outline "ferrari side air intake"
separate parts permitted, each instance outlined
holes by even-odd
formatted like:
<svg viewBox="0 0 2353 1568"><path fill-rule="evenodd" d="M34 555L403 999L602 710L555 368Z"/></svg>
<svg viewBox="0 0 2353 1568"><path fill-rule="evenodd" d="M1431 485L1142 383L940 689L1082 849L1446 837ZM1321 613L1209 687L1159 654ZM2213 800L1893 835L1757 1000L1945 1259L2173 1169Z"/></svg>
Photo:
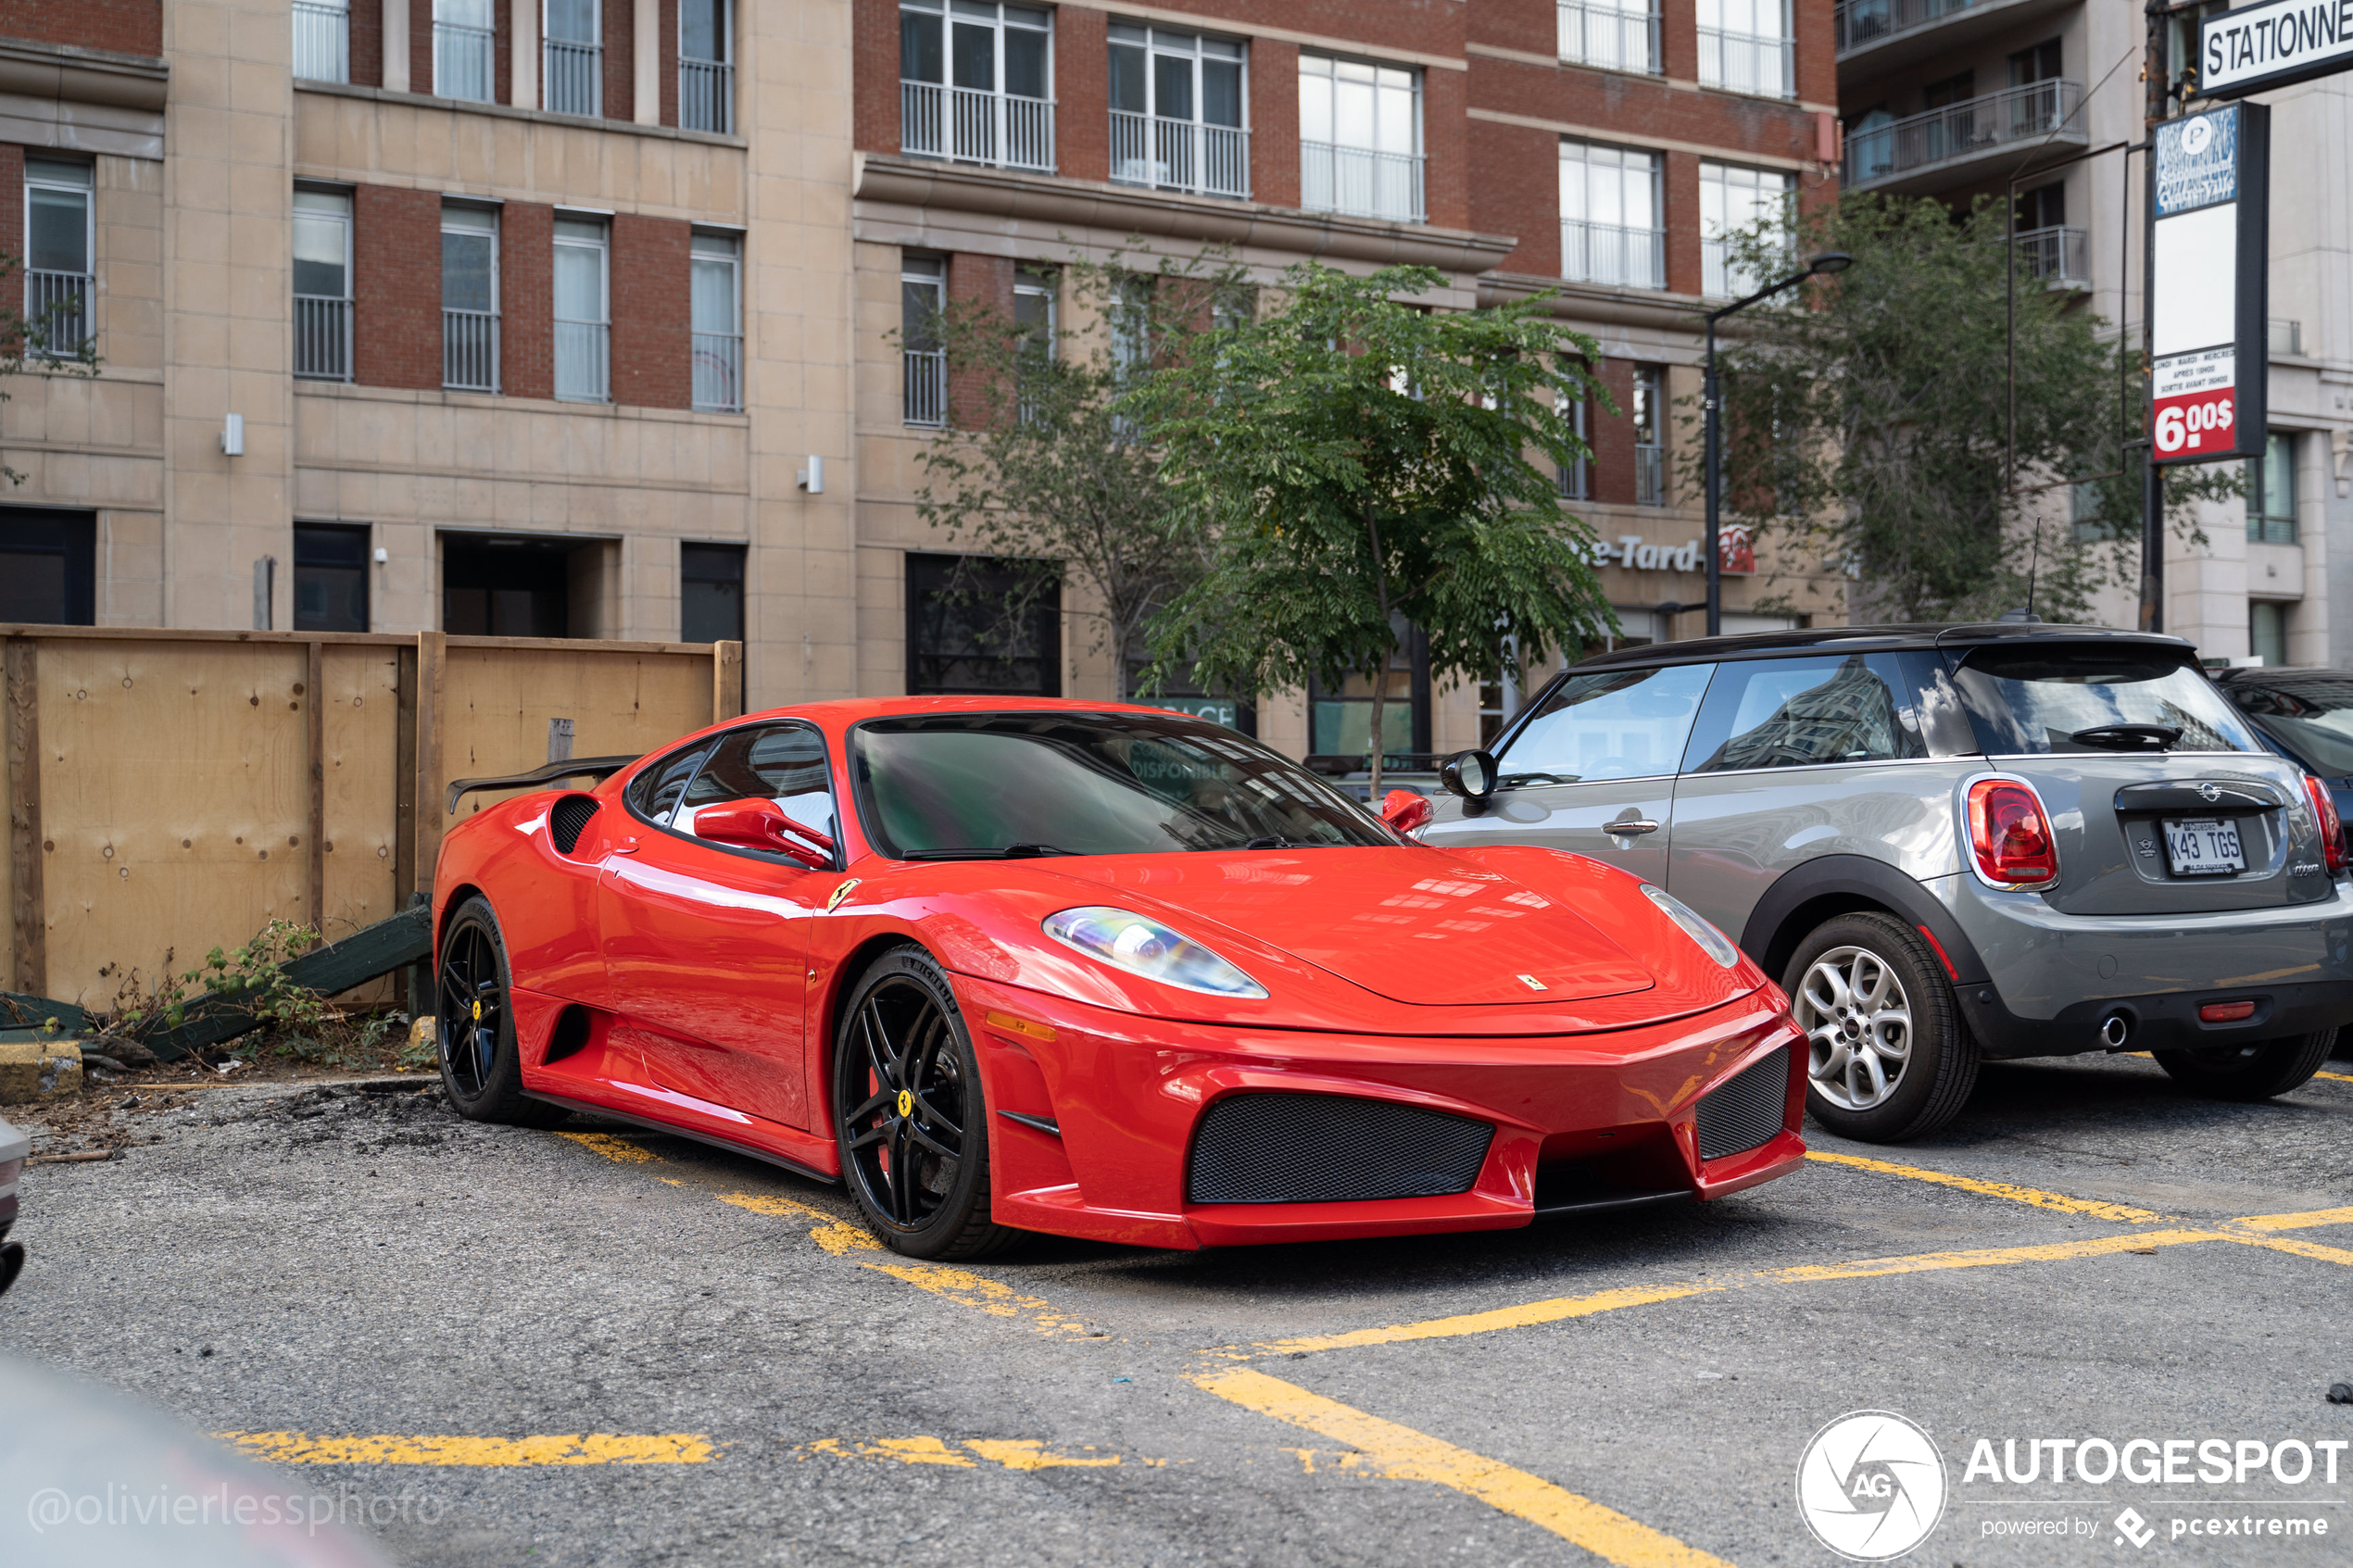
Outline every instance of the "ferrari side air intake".
<svg viewBox="0 0 2353 1568"><path fill-rule="evenodd" d="M1319 1093L1244 1093L1216 1101L1203 1116L1195 1135L1189 1165L1188 1199L1196 1205L1353 1201L1461 1194L1471 1189L1484 1162L1494 1128L1476 1119L1387 1101Z"/></svg>
<svg viewBox="0 0 2353 1568"><path fill-rule="evenodd" d="M594 797L575 794L567 796L556 802L549 811L549 834L556 847L564 855L571 855L590 821L599 810L599 803Z"/></svg>
<svg viewBox="0 0 2353 1568"><path fill-rule="evenodd" d="M1744 1152L1768 1143L1783 1130L1790 1073L1788 1047L1784 1047L1757 1060L1701 1098L1695 1113L1701 1159L1712 1160Z"/></svg>

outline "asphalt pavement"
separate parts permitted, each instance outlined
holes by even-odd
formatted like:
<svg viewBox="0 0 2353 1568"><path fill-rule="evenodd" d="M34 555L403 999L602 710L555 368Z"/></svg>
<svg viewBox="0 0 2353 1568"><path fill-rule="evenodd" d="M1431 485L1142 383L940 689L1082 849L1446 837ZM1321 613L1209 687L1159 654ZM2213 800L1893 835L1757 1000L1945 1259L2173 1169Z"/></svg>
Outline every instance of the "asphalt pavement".
<svg viewBox="0 0 2353 1568"><path fill-rule="evenodd" d="M2325 1396L2353 1374L2353 1062L2278 1102L2224 1106L2185 1097L2145 1057L1992 1066L1966 1112L1935 1138L1897 1149L1847 1144L1808 1128L1816 1157L1799 1175L1730 1199L1478 1235L1177 1254L1041 1239L968 1269L913 1264L875 1248L842 1192L678 1139L583 1120L552 1133L464 1123L423 1084L220 1086L139 1122L156 1138L107 1163L38 1165L24 1179L26 1274L0 1308L0 1347L107 1382L274 1465L290 1485L379 1501L373 1536L402 1563L1620 1563L1634 1568L1836 1562L1807 1524L1797 1477L1811 1439L1852 1411L1901 1415L1934 1446L1944 1494L1910 1562L2342 1563L2353 1558L2353 1408ZM1847 1457L1839 1483L1917 1512L1937 1488L1925 1474ZM102 1561L66 1527L57 1562Z"/></svg>

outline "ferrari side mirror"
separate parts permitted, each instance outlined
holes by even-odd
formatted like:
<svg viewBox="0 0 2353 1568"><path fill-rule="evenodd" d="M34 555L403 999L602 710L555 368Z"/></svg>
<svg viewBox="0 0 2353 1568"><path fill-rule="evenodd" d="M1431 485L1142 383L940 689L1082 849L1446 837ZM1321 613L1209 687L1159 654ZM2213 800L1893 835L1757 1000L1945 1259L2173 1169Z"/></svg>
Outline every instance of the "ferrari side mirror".
<svg viewBox="0 0 2353 1568"><path fill-rule="evenodd" d="M1432 816L1432 809L1428 799L1415 791L1395 788L1384 796L1380 815L1384 822L1402 835L1409 835L1428 823Z"/></svg>
<svg viewBox="0 0 2353 1568"><path fill-rule="evenodd" d="M773 800L753 797L698 809L693 816L693 835L709 842L770 853L781 853L812 869L832 869L834 859L835 840L790 819Z"/></svg>
<svg viewBox="0 0 2353 1568"><path fill-rule="evenodd" d="M1483 800L1492 794L1500 776L1499 762L1490 752L1474 749L1459 753L1447 759L1441 768L1441 782L1452 792L1467 799Z"/></svg>

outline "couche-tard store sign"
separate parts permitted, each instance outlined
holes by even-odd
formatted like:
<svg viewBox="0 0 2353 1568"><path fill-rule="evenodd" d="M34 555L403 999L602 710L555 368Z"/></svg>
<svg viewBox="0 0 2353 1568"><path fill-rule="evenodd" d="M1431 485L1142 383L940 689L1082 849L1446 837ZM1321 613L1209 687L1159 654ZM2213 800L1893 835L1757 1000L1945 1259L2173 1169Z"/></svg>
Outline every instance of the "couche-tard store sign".
<svg viewBox="0 0 2353 1568"><path fill-rule="evenodd" d="M1695 540L1678 546L1650 543L1639 535L1628 534L1614 540L1596 540L1592 556L1595 566L1615 564L1634 570L1696 573L1702 570L1705 560L1703 541ZM1720 571L1726 574L1753 574L1756 570L1752 529L1746 524L1726 524L1721 527L1719 543Z"/></svg>

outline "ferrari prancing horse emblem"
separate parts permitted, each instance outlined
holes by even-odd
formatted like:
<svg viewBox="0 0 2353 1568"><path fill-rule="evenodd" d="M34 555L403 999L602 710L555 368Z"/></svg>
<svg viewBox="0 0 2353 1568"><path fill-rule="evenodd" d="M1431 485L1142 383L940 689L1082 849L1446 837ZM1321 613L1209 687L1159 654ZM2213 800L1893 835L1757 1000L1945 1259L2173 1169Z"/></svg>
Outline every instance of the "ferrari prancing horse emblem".
<svg viewBox="0 0 2353 1568"><path fill-rule="evenodd" d="M914 1098L910 1091L903 1089L898 1093L896 1108L897 1113L901 1119L912 1116L914 1106Z"/></svg>
<svg viewBox="0 0 2353 1568"><path fill-rule="evenodd" d="M830 894L825 906L828 912L833 911L860 884L860 879L852 878L845 881L837 886Z"/></svg>
<svg viewBox="0 0 2353 1568"><path fill-rule="evenodd" d="M1533 991L1541 992L1547 991L1548 987L1535 977L1529 974L1523 973L1516 976L1521 982Z"/></svg>

